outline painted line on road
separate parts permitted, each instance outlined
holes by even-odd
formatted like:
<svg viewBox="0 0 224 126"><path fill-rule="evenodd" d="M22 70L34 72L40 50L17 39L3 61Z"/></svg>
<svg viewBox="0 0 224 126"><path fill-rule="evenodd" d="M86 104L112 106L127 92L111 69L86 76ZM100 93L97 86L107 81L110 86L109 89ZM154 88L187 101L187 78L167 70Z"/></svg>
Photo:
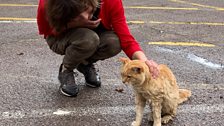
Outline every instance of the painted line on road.
<svg viewBox="0 0 224 126"><path fill-rule="evenodd" d="M149 23L154 24L166 24L181 25L204 25L219 26L224 26L224 23L222 22L214 23L216 22L167 22L153 21L149 21Z"/></svg>
<svg viewBox="0 0 224 126"><path fill-rule="evenodd" d="M131 9L144 9L159 10L200 10L197 8L188 8L172 7L158 7L142 6L124 6L124 8ZM0 4L0 7L38 7L38 5L34 4ZM185 3L191 4L195 6L203 7L212 8L218 10L222 10L220 11L224 10L224 8L215 7L211 6L198 4L194 3L189 3L184 1L172 0L170 1L174 2Z"/></svg>
<svg viewBox="0 0 224 126"><path fill-rule="evenodd" d="M209 61L206 59L193 54L188 54L187 58L191 60L192 61L196 62L209 67L211 68L218 69L224 69L224 66L221 64L214 63L210 61Z"/></svg>
<svg viewBox="0 0 224 126"><path fill-rule="evenodd" d="M202 25L217 26L224 26L224 23L222 22L168 22L154 21L147 21L149 22L145 21L135 20L137 21L127 21L128 24L148 24L146 23L151 24L161 24L176 25Z"/></svg>
<svg viewBox="0 0 224 126"><path fill-rule="evenodd" d="M36 21L36 18L24 18L10 17L0 17L0 20L5 21Z"/></svg>
<svg viewBox="0 0 224 126"><path fill-rule="evenodd" d="M124 6L124 8L131 9L143 9L158 10L200 10L197 8L187 8L173 7L158 7L144 6ZM32 4L0 4L0 8L1 6L6 7L38 7L38 5Z"/></svg>
<svg viewBox="0 0 224 126"><path fill-rule="evenodd" d="M143 21L127 21L127 24L145 24L145 22Z"/></svg>
<svg viewBox="0 0 224 126"><path fill-rule="evenodd" d="M84 116L103 115L115 115L119 114L130 115L134 115L135 113L135 109L134 105L132 106L125 106L105 107L97 107L93 108L87 107L64 108L58 108L57 110L51 109L43 109L24 111L20 111L16 110L14 111L10 111L0 112L0 120L9 119L14 119L33 118L48 117L67 116ZM204 114L219 113L223 113L224 111L224 104L212 104L214 105L206 104L201 104L199 105L180 105L178 108L177 113L191 113ZM150 108L146 106L145 113L149 113L150 112Z"/></svg>
<svg viewBox="0 0 224 126"><path fill-rule="evenodd" d="M212 6L200 4L190 2L179 0L171 0L169 1L180 3L189 4L195 6L207 8L215 9L216 10L223 11L224 9L224 8Z"/></svg>
<svg viewBox="0 0 224 126"><path fill-rule="evenodd" d="M23 23L38 23L35 21L29 21L31 20L23 21L1 21L0 19L0 25L2 22L2 24L6 23L4 24L14 23L18 24Z"/></svg>
<svg viewBox="0 0 224 126"><path fill-rule="evenodd" d="M218 26L224 26L224 23L222 22L217 23L213 22L169 22L153 21L147 21L149 22L145 21L137 20L136 21L132 20L133 21L127 21L128 24L147 24L145 23L154 24L165 24L180 25L203 25ZM36 23L36 18L24 18L8 17L0 17L0 23Z"/></svg>
<svg viewBox="0 0 224 126"><path fill-rule="evenodd" d="M159 10L199 10L199 8L188 8L172 7L158 7L142 6L124 6L124 8L131 9L144 9ZM223 11L224 9L224 8L221 8L212 6L204 5L194 3L184 2L186 1L173 0L169 0L173 2L185 3L190 4L196 6L210 8L220 11ZM32 4L0 4L0 7L38 7L38 5Z"/></svg>
<svg viewBox="0 0 224 126"><path fill-rule="evenodd" d="M143 9L158 10L200 10L197 8L185 8L171 7L156 7L142 6L128 6L123 8L130 9Z"/></svg>
<svg viewBox="0 0 224 126"><path fill-rule="evenodd" d="M0 20L3 21L36 21L36 18L24 18L10 17L0 17Z"/></svg>
<svg viewBox="0 0 224 126"><path fill-rule="evenodd" d="M224 69L224 64L220 64L216 63L213 62L208 60L208 59L198 56L192 53L186 53L181 51L177 51L170 49L162 47L156 47L156 50L162 52L171 53L181 55L186 58L190 60L191 61L198 63L206 67L213 69L222 69L220 70Z"/></svg>
<svg viewBox="0 0 224 126"><path fill-rule="evenodd" d="M9 7L37 7L39 5L29 4L0 4L0 6Z"/></svg>
<svg viewBox="0 0 224 126"><path fill-rule="evenodd" d="M207 47L215 47L215 45L206 43L191 42L148 42L149 45L161 45L176 46L192 46Z"/></svg>
<svg viewBox="0 0 224 126"><path fill-rule="evenodd" d="M37 22L36 18L23 18L9 17L0 17L0 23L19 23L17 24L22 23L37 23Z"/></svg>
<svg viewBox="0 0 224 126"><path fill-rule="evenodd" d="M185 88L193 90L224 90L224 84L207 84L203 83L193 84L195 83L191 84L183 82L178 82L179 87L181 88Z"/></svg>

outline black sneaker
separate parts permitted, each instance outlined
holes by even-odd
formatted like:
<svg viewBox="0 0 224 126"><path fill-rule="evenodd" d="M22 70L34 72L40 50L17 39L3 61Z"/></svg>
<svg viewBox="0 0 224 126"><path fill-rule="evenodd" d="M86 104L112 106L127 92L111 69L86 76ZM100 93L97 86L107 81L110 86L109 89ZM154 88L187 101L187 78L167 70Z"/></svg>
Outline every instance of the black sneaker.
<svg viewBox="0 0 224 126"><path fill-rule="evenodd" d="M71 70L67 70L67 69L63 71L62 70L62 65L61 65L59 70L59 74L58 78L61 84L59 90L62 94L66 96L73 97L77 96L77 95L79 91L78 86L76 85L73 73L74 73L72 69L72 72Z"/></svg>
<svg viewBox="0 0 224 126"><path fill-rule="evenodd" d="M86 85L90 87L97 88L95 87L100 87L101 85L101 81L100 77L98 73L98 70L95 69L94 64L87 64L89 65L80 64L79 66L78 64L77 70L82 73L85 77Z"/></svg>

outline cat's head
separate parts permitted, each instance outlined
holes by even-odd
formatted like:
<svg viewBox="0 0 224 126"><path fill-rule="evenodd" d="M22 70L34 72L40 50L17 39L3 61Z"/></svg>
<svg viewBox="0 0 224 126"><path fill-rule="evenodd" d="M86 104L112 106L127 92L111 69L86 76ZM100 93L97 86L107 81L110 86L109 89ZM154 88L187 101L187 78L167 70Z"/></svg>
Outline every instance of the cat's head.
<svg viewBox="0 0 224 126"><path fill-rule="evenodd" d="M127 58L120 58L120 60L123 64L121 68L121 72L122 82L125 84L132 84L133 86L136 85L140 85L144 83L146 79L149 76L150 72L149 74L149 69L147 65L146 65L144 61L136 60L131 60Z"/></svg>

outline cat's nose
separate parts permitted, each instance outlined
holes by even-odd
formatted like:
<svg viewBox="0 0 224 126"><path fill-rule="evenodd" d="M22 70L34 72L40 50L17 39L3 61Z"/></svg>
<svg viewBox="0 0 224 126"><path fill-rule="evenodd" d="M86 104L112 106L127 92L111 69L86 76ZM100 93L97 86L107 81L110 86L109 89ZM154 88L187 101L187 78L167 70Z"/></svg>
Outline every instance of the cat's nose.
<svg viewBox="0 0 224 126"><path fill-rule="evenodd" d="M122 83L125 84L127 83L127 80L123 78L122 79Z"/></svg>
<svg viewBox="0 0 224 126"><path fill-rule="evenodd" d="M126 81L122 81L123 84L126 84Z"/></svg>

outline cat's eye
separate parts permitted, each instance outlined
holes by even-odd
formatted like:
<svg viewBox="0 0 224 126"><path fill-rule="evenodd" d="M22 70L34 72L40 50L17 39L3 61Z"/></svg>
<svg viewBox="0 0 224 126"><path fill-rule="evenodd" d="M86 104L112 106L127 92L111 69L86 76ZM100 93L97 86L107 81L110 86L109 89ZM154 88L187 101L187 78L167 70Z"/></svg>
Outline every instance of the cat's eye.
<svg viewBox="0 0 224 126"><path fill-rule="evenodd" d="M130 74L129 76L128 74L127 78L131 78Z"/></svg>

